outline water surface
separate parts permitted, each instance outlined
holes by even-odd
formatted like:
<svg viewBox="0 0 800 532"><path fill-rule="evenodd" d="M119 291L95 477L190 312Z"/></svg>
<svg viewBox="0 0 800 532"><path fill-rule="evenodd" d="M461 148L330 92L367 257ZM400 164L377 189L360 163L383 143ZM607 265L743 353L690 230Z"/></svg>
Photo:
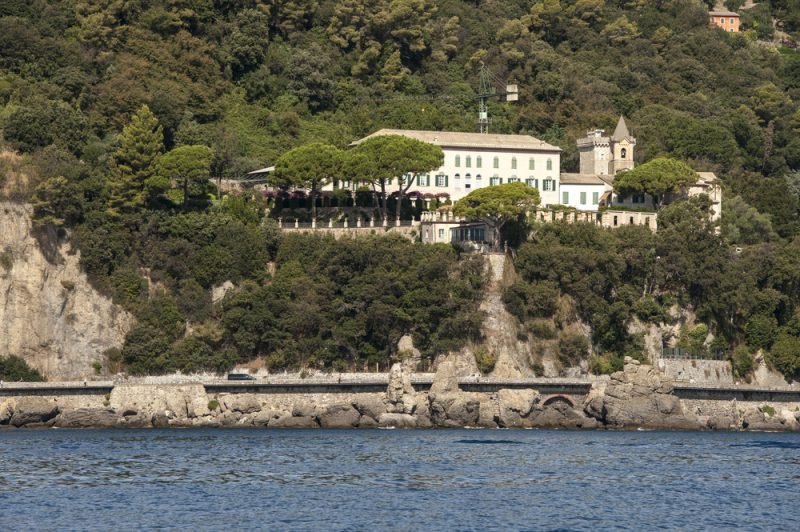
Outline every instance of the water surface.
<svg viewBox="0 0 800 532"><path fill-rule="evenodd" d="M685 529L800 530L800 434L758 433L697 433L507 430L208 430L0 430L0 530L174 528L204 530L244 529L301 530L426 530Z"/></svg>

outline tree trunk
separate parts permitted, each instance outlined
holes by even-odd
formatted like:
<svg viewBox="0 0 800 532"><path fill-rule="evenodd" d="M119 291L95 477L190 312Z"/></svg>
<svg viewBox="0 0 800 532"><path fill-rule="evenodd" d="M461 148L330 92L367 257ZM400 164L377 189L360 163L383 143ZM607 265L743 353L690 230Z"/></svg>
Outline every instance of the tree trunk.
<svg viewBox="0 0 800 532"><path fill-rule="evenodd" d="M382 221L388 221L388 207L385 180L380 180L381 196L382 202L381 211Z"/></svg>
<svg viewBox="0 0 800 532"><path fill-rule="evenodd" d="M402 200L406 193L411 187L413 184L415 176L409 177L409 183L405 186L401 183L398 190L398 200L396 208L396 219L400 220L401 214L402 204Z"/></svg>
<svg viewBox="0 0 800 532"><path fill-rule="evenodd" d="M316 213L316 184L313 184L310 190L311 205L312 221L315 221L317 216Z"/></svg>
<svg viewBox="0 0 800 532"><path fill-rule="evenodd" d="M185 210L187 205L188 195L188 184L189 180L187 176L183 180L183 196L182 209Z"/></svg>

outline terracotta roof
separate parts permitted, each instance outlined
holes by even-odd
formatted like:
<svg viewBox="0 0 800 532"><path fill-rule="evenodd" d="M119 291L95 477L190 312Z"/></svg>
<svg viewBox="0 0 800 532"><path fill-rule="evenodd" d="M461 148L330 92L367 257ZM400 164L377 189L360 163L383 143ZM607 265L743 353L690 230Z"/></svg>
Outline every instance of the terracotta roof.
<svg viewBox="0 0 800 532"><path fill-rule="evenodd" d="M560 173L560 183L563 185L604 185L605 181L600 176L592 174L564 173Z"/></svg>
<svg viewBox="0 0 800 532"><path fill-rule="evenodd" d="M735 17L739 17L738 13L726 10L715 10L709 12L710 17L711 16L716 16L731 17L731 16Z"/></svg>
<svg viewBox="0 0 800 532"><path fill-rule="evenodd" d="M376 136L395 135L400 135L443 147L466 148L513 149L535 151L560 152L561 149L529 135L517 135L432 131L391 129L382 129L366 137L353 142L350 146L355 146L368 139Z"/></svg>

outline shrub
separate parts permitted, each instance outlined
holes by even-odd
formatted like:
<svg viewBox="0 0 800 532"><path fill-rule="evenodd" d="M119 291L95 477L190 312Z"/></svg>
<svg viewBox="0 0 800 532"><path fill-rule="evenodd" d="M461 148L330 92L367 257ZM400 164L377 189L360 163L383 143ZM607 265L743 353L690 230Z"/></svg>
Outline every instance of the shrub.
<svg viewBox="0 0 800 532"><path fill-rule="evenodd" d="M485 348L481 348L476 350L474 354L478 367L481 373L484 374L490 373L493 370L497 360L496 354L488 352Z"/></svg>
<svg viewBox="0 0 800 532"><path fill-rule="evenodd" d="M591 372L597 375L607 375L623 369L623 357L620 356L614 353L607 353L601 356L593 356L590 363Z"/></svg>
<svg viewBox="0 0 800 532"><path fill-rule="evenodd" d="M218 409L220 406L219 400L213 399L209 401L207 406L210 411L214 411Z"/></svg>
<svg viewBox="0 0 800 532"><path fill-rule="evenodd" d="M10 271L13 266L14 261L13 259L13 255L10 249L7 249L0 253L0 266L6 271Z"/></svg>
<svg viewBox="0 0 800 532"><path fill-rule="evenodd" d="M764 405L760 407L760 411L767 415L767 416L771 417L775 416L776 411L775 410L772 406L768 405Z"/></svg>
<svg viewBox="0 0 800 532"><path fill-rule="evenodd" d="M23 381L32 382L42 382L46 380L39 371L32 368L19 356L11 355L6 357L0 357L0 380L15 382Z"/></svg>
<svg viewBox="0 0 800 532"><path fill-rule="evenodd" d="M754 360L749 351L745 346L739 346L734 351L731 360L732 367L734 375L738 378L745 378L752 371Z"/></svg>
<svg viewBox="0 0 800 532"><path fill-rule="evenodd" d="M558 357L561 362L568 366L572 366L578 363L587 356L589 349L589 344L588 340L584 335L571 333L562 333L558 343L559 349Z"/></svg>
<svg viewBox="0 0 800 532"><path fill-rule="evenodd" d="M705 343L708 333L708 326L702 323L701 323L689 329L684 328L681 333L681 336L678 342L678 347L689 351L694 354L701 354L705 352Z"/></svg>
<svg viewBox="0 0 800 532"><path fill-rule="evenodd" d="M100 374L102 370L102 363L95 361L91 365L96 375L100 375Z"/></svg>
<svg viewBox="0 0 800 532"><path fill-rule="evenodd" d="M775 342L769 354L769 359L772 365L788 378L792 378L797 377L800 373L800 338L789 335L781 335Z"/></svg>
<svg viewBox="0 0 800 532"><path fill-rule="evenodd" d="M767 316L759 314L751 317L745 326L745 339L748 347L754 351L760 349L768 349L772 344L778 327L777 322L773 316Z"/></svg>
<svg viewBox="0 0 800 532"><path fill-rule="evenodd" d="M546 321L542 320L537 320L531 323L530 328L531 334L536 338L544 339L549 340L553 339L557 337L557 332L555 328L551 324Z"/></svg>
<svg viewBox="0 0 800 532"><path fill-rule="evenodd" d="M660 323L665 321L665 314L662 308L654 298L650 296L644 296L634 303L633 308L633 312L643 321L649 323Z"/></svg>

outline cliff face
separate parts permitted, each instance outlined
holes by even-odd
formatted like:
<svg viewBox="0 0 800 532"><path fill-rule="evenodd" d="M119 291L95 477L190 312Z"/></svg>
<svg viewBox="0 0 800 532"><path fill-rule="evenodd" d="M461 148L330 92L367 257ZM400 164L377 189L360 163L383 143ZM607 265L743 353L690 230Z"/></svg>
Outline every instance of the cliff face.
<svg viewBox="0 0 800 532"><path fill-rule="evenodd" d="M93 362L103 362L103 352L112 347L119 347L133 322L133 317L93 289L79 267L79 254L69 254L69 244L62 244L53 254L50 262L46 259L32 233L31 211L30 206L0 201L0 355L19 355L51 380L59 380L85 378L94 374Z"/></svg>

